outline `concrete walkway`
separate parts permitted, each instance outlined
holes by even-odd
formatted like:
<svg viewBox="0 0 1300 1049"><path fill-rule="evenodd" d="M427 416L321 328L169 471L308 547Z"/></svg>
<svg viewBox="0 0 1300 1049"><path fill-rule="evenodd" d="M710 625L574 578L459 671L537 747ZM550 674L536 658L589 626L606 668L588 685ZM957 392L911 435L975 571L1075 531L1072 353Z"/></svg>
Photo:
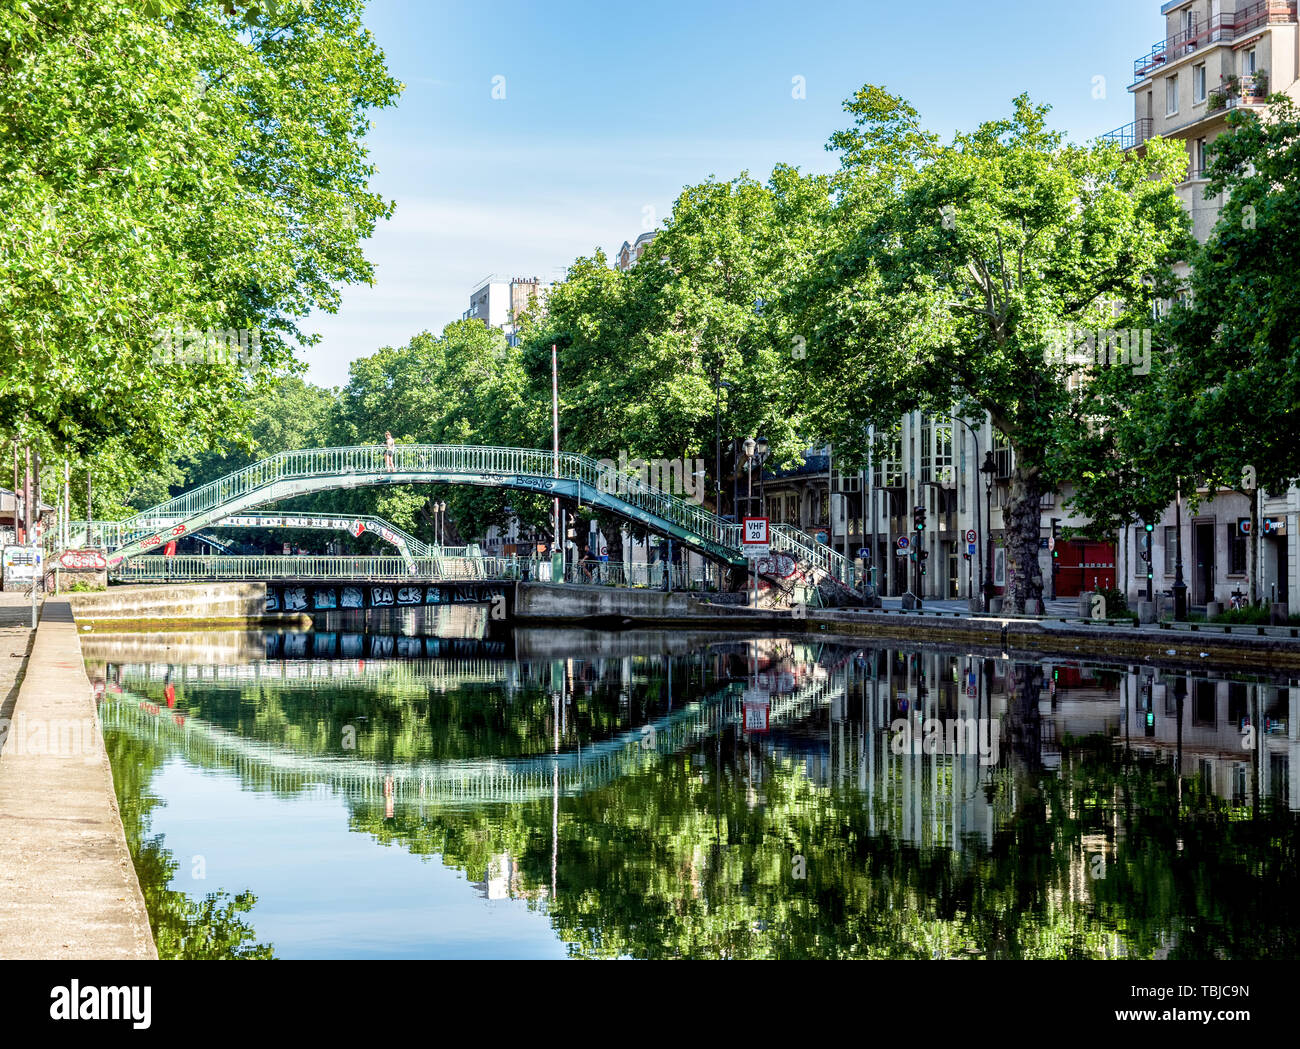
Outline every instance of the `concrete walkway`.
<svg viewBox="0 0 1300 1049"><path fill-rule="evenodd" d="M0 757L0 959L148 959L157 957L144 902L123 832L108 761L72 615L66 599L47 599Z"/></svg>

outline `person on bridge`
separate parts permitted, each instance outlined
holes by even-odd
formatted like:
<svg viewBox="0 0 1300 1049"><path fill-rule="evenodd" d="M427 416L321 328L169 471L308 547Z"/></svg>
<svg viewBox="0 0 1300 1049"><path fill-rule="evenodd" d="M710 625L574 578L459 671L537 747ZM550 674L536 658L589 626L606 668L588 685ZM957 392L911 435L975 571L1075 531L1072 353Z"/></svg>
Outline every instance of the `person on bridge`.
<svg viewBox="0 0 1300 1049"><path fill-rule="evenodd" d="M385 469L391 473L394 469L395 441L390 431L386 431L385 436Z"/></svg>

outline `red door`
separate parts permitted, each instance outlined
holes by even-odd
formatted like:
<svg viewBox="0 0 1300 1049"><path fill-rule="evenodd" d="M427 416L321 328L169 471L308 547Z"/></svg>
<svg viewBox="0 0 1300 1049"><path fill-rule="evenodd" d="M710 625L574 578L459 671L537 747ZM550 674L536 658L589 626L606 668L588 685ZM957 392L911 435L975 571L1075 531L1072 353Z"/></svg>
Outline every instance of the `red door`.
<svg viewBox="0 0 1300 1049"><path fill-rule="evenodd" d="M1055 559L1056 569L1056 594L1058 598L1076 596L1082 592L1115 587L1115 543L1079 539L1068 541L1058 540L1055 547L1059 556Z"/></svg>

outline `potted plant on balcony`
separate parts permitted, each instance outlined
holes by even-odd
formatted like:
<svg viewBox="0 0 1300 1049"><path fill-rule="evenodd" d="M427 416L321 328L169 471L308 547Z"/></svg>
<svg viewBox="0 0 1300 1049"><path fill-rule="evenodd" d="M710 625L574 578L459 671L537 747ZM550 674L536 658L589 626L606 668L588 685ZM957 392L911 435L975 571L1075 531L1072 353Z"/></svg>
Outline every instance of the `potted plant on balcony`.
<svg viewBox="0 0 1300 1049"><path fill-rule="evenodd" d="M1207 100L1207 112L1214 112L1226 108L1227 104L1227 97L1226 92L1219 90L1209 92Z"/></svg>
<svg viewBox="0 0 1300 1049"><path fill-rule="evenodd" d="M1265 97L1268 93L1268 70L1260 69L1253 74L1253 87L1252 94L1257 97Z"/></svg>
<svg viewBox="0 0 1300 1049"><path fill-rule="evenodd" d="M1239 76L1235 74L1228 74L1223 80L1227 94L1230 97L1239 95L1241 91L1241 80Z"/></svg>

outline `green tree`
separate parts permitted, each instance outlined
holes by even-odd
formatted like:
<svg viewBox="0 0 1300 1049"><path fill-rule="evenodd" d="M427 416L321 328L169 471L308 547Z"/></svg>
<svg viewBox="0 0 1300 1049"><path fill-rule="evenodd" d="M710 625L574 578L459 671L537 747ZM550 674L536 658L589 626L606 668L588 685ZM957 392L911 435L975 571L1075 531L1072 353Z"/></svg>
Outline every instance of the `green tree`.
<svg viewBox="0 0 1300 1049"><path fill-rule="evenodd" d="M1127 316L1144 316L1154 296L1150 278L1165 271L1185 246L1187 221L1173 188L1187 161L1174 144L1154 139L1140 158L1109 146L1075 147L1046 126L1047 109L1016 98L1010 118L986 123L942 148L919 129L914 110L877 89L867 89L845 107L858 116L858 129L831 142L849 148L838 190L850 232L829 248L822 276L803 289L811 348L824 389L851 391L830 401L822 427L837 445L861 443L864 421L892 418L917 408L943 414L954 406L969 415L985 410L1016 453L1006 517L1009 553L1018 570L1012 596L1016 609L1043 593L1038 561L1041 496L1070 477L1054 474L1050 450L1085 421L1073 410L1068 371L1054 360L1051 349L1065 331L1122 327Z"/></svg>
<svg viewBox="0 0 1300 1049"><path fill-rule="evenodd" d="M474 319L449 323L438 338L425 331L400 348L386 347L351 364L349 383L341 390L333 431L337 444L381 444L386 430L400 443L494 445L533 444L540 408L528 405L520 351L509 345L504 335ZM470 538L481 534L488 526L505 524L508 506L524 520L546 520L545 500L519 493L455 486L439 489L394 486L378 490L360 490L349 495L358 508L365 507L426 538L432 538L432 502L446 500L453 538Z"/></svg>
<svg viewBox="0 0 1300 1049"><path fill-rule="evenodd" d="M0 15L0 204L6 219L0 235L0 418L12 421L15 434L53 456L121 455L150 466L171 449L204 447L241 429L248 419L248 392L291 362L291 341L314 342L299 324L314 309L335 310L341 284L373 278L359 245L392 206L367 189L372 170L363 143L369 109L393 104L400 86L385 72L382 54L361 21L362 0L319 0L252 7L205 0L58 0L5 5ZM261 340L257 367L247 358L171 354L159 331L256 330ZM108 477L126 477L133 466L116 463L103 467Z"/></svg>

